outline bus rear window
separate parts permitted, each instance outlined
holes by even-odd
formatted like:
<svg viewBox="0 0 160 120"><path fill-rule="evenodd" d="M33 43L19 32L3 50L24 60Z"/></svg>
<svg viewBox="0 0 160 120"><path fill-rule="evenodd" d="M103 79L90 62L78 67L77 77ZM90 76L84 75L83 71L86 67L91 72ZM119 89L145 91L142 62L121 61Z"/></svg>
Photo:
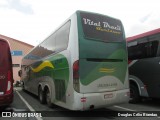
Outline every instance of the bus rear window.
<svg viewBox="0 0 160 120"><path fill-rule="evenodd" d="M9 47L7 43L3 41L0 41L0 69L3 68L7 68L8 64L9 57L10 53L9 51Z"/></svg>
<svg viewBox="0 0 160 120"><path fill-rule="evenodd" d="M80 14L82 26L83 31L84 35L85 38L90 39L106 42L120 42L124 40L123 33L123 28L122 24L119 20L111 18L111 17L101 15L97 14L94 14L82 12Z"/></svg>

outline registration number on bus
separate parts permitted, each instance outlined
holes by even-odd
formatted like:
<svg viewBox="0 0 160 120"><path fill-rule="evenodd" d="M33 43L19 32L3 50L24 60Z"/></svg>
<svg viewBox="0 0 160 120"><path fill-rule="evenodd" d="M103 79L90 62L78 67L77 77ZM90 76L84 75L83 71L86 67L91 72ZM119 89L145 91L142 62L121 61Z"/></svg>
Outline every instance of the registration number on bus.
<svg viewBox="0 0 160 120"><path fill-rule="evenodd" d="M113 93L108 93L110 94L105 94L104 97L104 99L113 98Z"/></svg>

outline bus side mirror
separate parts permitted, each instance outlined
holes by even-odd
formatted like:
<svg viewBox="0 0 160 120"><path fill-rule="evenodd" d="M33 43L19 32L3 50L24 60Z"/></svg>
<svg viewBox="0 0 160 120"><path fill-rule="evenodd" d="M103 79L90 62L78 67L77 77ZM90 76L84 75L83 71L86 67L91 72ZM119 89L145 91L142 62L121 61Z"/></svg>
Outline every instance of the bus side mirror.
<svg viewBox="0 0 160 120"><path fill-rule="evenodd" d="M20 78L22 74L22 70L19 70L18 73L18 74Z"/></svg>

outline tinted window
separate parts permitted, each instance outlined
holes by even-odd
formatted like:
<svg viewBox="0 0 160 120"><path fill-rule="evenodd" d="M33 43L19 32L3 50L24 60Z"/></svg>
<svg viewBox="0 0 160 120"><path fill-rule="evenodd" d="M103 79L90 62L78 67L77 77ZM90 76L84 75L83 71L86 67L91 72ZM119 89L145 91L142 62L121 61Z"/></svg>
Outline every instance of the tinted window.
<svg viewBox="0 0 160 120"><path fill-rule="evenodd" d="M159 42L157 41L150 41L152 42L140 43L136 44L138 45L128 47L128 53L129 59L133 60L134 59L141 59L145 58L156 57L157 53L158 46Z"/></svg>
<svg viewBox="0 0 160 120"><path fill-rule="evenodd" d="M65 24L54 33L45 40L40 46L41 47L45 50L52 51L52 53L55 52L60 51L66 49L67 49L69 38L70 25L70 21ZM49 51L48 53L50 53Z"/></svg>
<svg viewBox="0 0 160 120"><path fill-rule="evenodd" d="M42 48L43 46L43 48L48 50L55 51L56 47L56 34L55 33L53 34L46 39L41 45Z"/></svg>
<svg viewBox="0 0 160 120"><path fill-rule="evenodd" d="M68 22L63 26L56 32L56 51L60 51L66 49L67 49L68 45L69 37L70 25L70 21Z"/></svg>
<svg viewBox="0 0 160 120"><path fill-rule="evenodd" d="M122 24L119 20L115 19L105 16L96 14L86 13L81 12L80 14L81 18L82 26L84 34L85 37L88 38L102 41L107 42L119 42L124 40L123 35L123 28Z"/></svg>
<svg viewBox="0 0 160 120"><path fill-rule="evenodd" d="M69 21L65 24L59 29L54 33L51 35L43 42L38 46L32 50L33 51L24 58L26 59L37 60L47 56L51 54L56 53L63 50L67 49L68 45L69 37L70 25L70 21Z"/></svg>
<svg viewBox="0 0 160 120"><path fill-rule="evenodd" d="M150 57L156 57L158 49L159 41L153 41L151 42L150 43L150 49L151 53L150 51Z"/></svg>

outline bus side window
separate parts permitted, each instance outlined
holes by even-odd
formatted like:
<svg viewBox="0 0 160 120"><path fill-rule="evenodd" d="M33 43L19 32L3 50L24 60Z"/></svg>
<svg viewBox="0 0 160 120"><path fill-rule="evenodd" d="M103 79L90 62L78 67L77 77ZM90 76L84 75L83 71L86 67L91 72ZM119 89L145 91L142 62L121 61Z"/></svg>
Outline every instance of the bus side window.
<svg viewBox="0 0 160 120"><path fill-rule="evenodd" d="M56 51L61 51L67 49L68 45L69 38L70 26L70 21L69 21L65 24L59 29L58 30L56 33Z"/></svg>
<svg viewBox="0 0 160 120"><path fill-rule="evenodd" d="M152 41L151 44L151 57L156 57L157 55L158 48L159 42L160 41Z"/></svg>
<svg viewBox="0 0 160 120"><path fill-rule="evenodd" d="M147 44L148 43L142 43L138 44L134 46L129 47L128 50L129 51L128 54L130 60L139 59L146 58Z"/></svg>
<svg viewBox="0 0 160 120"><path fill-rule="evenodd" d="M138 45L132 46L128 48L129 54L128 52L129 59L133 60L136 59L141 59L153 57L156 57L157 53L158 47L159 42L157 41L150 41L152 42L140 43Z"/></svg>

